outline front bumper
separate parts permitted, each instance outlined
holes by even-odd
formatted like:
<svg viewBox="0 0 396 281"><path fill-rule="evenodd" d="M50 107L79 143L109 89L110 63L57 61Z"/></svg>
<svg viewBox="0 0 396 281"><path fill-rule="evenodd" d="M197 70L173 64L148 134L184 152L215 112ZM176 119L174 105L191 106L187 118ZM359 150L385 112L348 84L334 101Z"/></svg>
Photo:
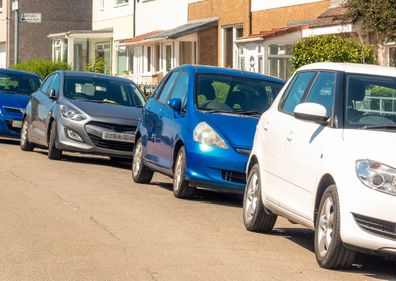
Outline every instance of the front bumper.
<svg viewBox="0 0 396 281"><path fill-rule="evenodd" d="M238 152L232 147L225 149L216 148L194 142L186 146L187 154L187 160L186 179L193 185L197 187L201 187L220 191L236 193L243 193L246 180L245 169L248 159L248 154Z"/></svg>
<svg viewBox="0 0 396 281"><path fill-rule="evenodd" d="M18 127L14 127L12 121L17 121L21 122L22 120L22 114L20 113L13 113L15 114L10 114L4 115L0 114L0 136L2 136L10 138L19 138L20 136L21 129L18 125Z"/></svg>
<svg viewBox="0 0 396 281"><path fill-rule="evenodd" d="M351 246L379 253L384 253L396 255L396 197L370 189L364 185L357 179L339 189L340 196L341 220L341 238L344 243Z"/></svg>
<svg viewBox="0 0 396 281"><path fill-rule="evenodd" d="M56 145L58 149L66 151L109 156L129 158L132 158L133 153L134 143L117 141L111 141L102 139L102 134L104 131L111 132L117 132L136 131L136 124L133 124L128 120L127 124L120 124L119 120L94 121L92 120L85 122L75 122L62 118L61 121L57 123L57 131L58 139ZM68 129L77 134L83 141L78 141L69 137L67 133Z"/></svg>

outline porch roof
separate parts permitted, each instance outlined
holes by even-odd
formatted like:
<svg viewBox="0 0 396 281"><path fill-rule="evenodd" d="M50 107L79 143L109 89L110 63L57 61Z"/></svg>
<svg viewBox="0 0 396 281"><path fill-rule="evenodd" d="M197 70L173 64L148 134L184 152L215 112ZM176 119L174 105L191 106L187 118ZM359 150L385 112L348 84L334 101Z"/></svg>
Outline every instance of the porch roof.
<svg viewBox="0 0 396 281"><path fill-rule="evenodd" d="M287 27L276 28L266 31L262 31L259 33L240 38L236 40L237 43L241 43L259 41L266 40L272 38L277 37L291 33L298 31L301 31L308 28L310 26L307 24L302 24L304 25L285 26Z"/></svg>
<svg viewBox="0 0 396 281"><path fill-rule="evenodd" d="M112 37L113 35L113 30L114 29L110 28L109 29L93 30L71 30L66 32L49 34L47 37L51 39L64 38L72 37L77 38L96 38L101 37L99 38L108 37Z"/></svg>
<svg viewBox="0 0 396 281"><path fill-rule="evenodd" d="M184 36L207 29L211 27L219 25L218 24L218 17L213 17L215 18L209 18L190 21L189 22L185 24L169 30L164 31L154 35L150 36L145 39L146 41L163 40L169 39L172 40L177 39Z"/></svg>
<svg viewBox="0 0 396 281"><path fill-rule="evenodd" d="M330 8L323 13L314 21L310 27L311 28L339 25L351 24L352 20L348 17L348 9L344 7L337 7L333 8Z"/></svg>
<svg viewBox="0 0 396 281"><path fill-rule="evenodd" d="M152 36L154 36L163 31L159 30L158 31L154 31L136 36L135 37L123 40L122 39L119 43L120 46L133 45L141 43L143 41L148 38Z"/></svg>

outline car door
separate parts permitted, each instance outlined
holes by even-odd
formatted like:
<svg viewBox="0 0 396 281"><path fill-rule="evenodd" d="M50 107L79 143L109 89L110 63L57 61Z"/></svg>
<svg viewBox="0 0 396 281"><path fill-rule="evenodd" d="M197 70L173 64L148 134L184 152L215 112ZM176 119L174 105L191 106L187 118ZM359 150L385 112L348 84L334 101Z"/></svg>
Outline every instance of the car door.
<svg viewBox="0 0 396 281"><path fill-rule="evenodd" d="M289 137L290 127L289 129L290 120L294 118L293 114L295 106L300 103L302 98L308 89L316 72L309 71L296 74L292 79L280 100L277 107L272 107L270 111L264 113L260 128L262 136L260 139L261 143L259 144L263 149L264 160L260 164L262 180L265 187L264 190L266 200L276 205L280 204L279 200L283 190L287 184L287 176L284 172L284 151L286 142Z"/></svg>
<svg viewBox="0 0 396 281"><path fill-rule="evenodd" d="M31 113L30 120L29 139L34 142L39 144L46 145L45 132L45 126L41 123L43 108L43 103L46 97L52 83L53 79L55 76L54 74L47 77L41 86L38 91L31 96Z"/></svg>
<svg viewBox="0 0 396 281"><path fill-rule="evenodd" d="M162 130L160 136L159 134L161 149L160 156L162 160L164 167L169 170L172 170L173 160L173 152L175 144L180 137L179 133L185 122L186 109L186 105L189 83L189 76L187 72L181 71L173 88L170 95L162 109L162 118L160 119ZM180 99L182 103L182 112L176 112L167 104L169 100L174 98Z"/></svg>
<svg viewBox="0 0 396 281"><path fill-rule="evenodd" d="M174 71L169 74L165 81L163 86L159 88L158 92L154 98L150 100L145 109L145 116L144 121L151 124L146 124L145 127L147 130L147 138L146 153L145 155L146 161L151 162L159 166L166 167L162 155L162 147L160 143L160 137L163 131L162 124L163 110L165 106L171 91L174 86L176 80L179 73L178 71Z"/></svg>
<svg viewBox="0 0 396 281"><path fill-rule="evenodd" d="M322 175L320 167L322 162L326 157L324 147L326 143L331 143L330 139L332 135L330 131L334 130L329 126L307 121L297 119L292 116L288 116L287 128L285 146L283 157L283 167L282 176L287 184L282 190L281 197L281 207L291 211L299 216L311 221L313 221L313 206L315 191ZM335 72L321 71L317 75L309 91L306 95L302 102L308 102L322 104L326 109L329 117L333 117L334 92L335 90L336 76Z"/></svg>
<svg viewBox="0 0 396 281"><path fill-rule="evenodd" d="M61 78L61 76L58 72L54 77L52 81L51 85L45 96L43 96L42 104L41 117L42 115L41 123L43 124L46 138L47 139L48 134L49 124L52 114L54 108L57 102L56 99L50 98L49 94L51 90L55 90L55 96L58 97L60 88Z"/></svg>

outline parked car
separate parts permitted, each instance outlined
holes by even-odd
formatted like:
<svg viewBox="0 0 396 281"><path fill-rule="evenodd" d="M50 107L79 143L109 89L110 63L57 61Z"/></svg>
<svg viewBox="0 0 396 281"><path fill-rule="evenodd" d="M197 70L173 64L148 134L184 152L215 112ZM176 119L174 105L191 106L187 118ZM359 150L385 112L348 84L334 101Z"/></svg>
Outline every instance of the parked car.
<svg viewBox="0 0 396 281"><path fill-rule="evenodd" d="M243 193L245 185L245 168L253 142L254 132L260 115L269 107L273 100L284 84L282 80L262 75L235 70L212 67L186 65L175 69L168 74L161 82L152 98L148 100L143 112L143 116L137 129L132 172L133 180L138 183L150 183L154 171L173 177L173 194L179 198L187 198L192 197L196 187L238 193Z"/></svg>
<svg viewBox="0 0 396 281"><path fill-rule="evenodd" d="M19 138L22 124L22 119L23 113L29 100L29 96L39 88L41 82L39 76L35 74L26 72L7 69L0 69L0 136L11 138Z"/></svg>
<svg viewBox="0 0 396 281"><path fill-rule="evenodd" d="M132 158L136 127L141 116L145 100L142 94L134 83L129 80L100 74L68 71L58 71L48 76L39 89L31 97L24 116L20 145L22 150L31 151L36 146L48 147L48 158L57 160L61 158L63 151L105 155L117 160L121 158Z"/></svg>
<svg viewBox="0 0 396 281"><path fill-rule="evenodd" d="M301 67L289 81L271 107L260 119L255 136L253 148L247 168L248 177L243 206L244 222L247 229L253 231L270 232L274 226L277 216L284 216L292 222L301 224L315 230L315 250L316 258L320 266L326 268L344 268L351 265L357 251L362 251L394 256L396 251L396 154L392 152L396 139L396 68L351 64L319 63Z"/></svg>

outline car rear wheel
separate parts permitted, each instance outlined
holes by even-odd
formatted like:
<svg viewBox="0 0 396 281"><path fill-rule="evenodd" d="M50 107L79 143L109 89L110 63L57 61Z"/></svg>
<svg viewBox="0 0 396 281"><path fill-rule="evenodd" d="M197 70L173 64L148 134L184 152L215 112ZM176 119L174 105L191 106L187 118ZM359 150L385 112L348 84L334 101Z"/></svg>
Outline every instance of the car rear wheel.
<svg viewBox="0 0 396 281"><path fill-rule="evenodd" d="M319 207L318 215L316 219L315 234L315 251L317 262L321 267L329 269L342 269L350 267L355 257L355 252L345 248L340 235L340 210L337 189L335 185L331 185L326 190L321 200Z"/></svg>
<svg viewBox="0 0 396 281"><path fill-rule="evenodd" d="M256 163L252 168L249 173L247 184L245 190L243 204L243 218L246 229L250 231L266 233L271 232L277 220L277 216L272 214L266 210L263 204L261 196L261 185L259 167Z"/></svg>
<svg viewBox="0 0 396 281"><path fill-rule="evenodd" d="M20 142L20 147L22 151L33 151L33 150L35 146L31 143L29 142L28 135L28 122L26 117L23 121L21 133Z"/></svg>
<svg viewBox="0 0 396 281"><path fill-rule="evenodd" d="M48 149L48 158L52 160L60 160L62 156L62 151L56 148L57 132L56 122L54 120L51 125L49 142Z"/></svg>
<svg viewBox="0 0 396 281"><path fill-rule="evenodd" d="M144 165L143 158L143 147L141 138L139 138L135 145L134 152L134 154L132 164L132 177L135 183L144 183L146 184L151 182L153 175L153 171L148 168Z"/></svg>
<svg viewBox="0 0 396 281"><path fill-rule="evenodd" d="M189 185L188 180L187 182L185 178L186 166L186 155L185 148L182 146L179 150L177 155L174 169L173 182L173 193L176 198L187 199L191 198L193 197L195 192L195 188Z"/></svg>

